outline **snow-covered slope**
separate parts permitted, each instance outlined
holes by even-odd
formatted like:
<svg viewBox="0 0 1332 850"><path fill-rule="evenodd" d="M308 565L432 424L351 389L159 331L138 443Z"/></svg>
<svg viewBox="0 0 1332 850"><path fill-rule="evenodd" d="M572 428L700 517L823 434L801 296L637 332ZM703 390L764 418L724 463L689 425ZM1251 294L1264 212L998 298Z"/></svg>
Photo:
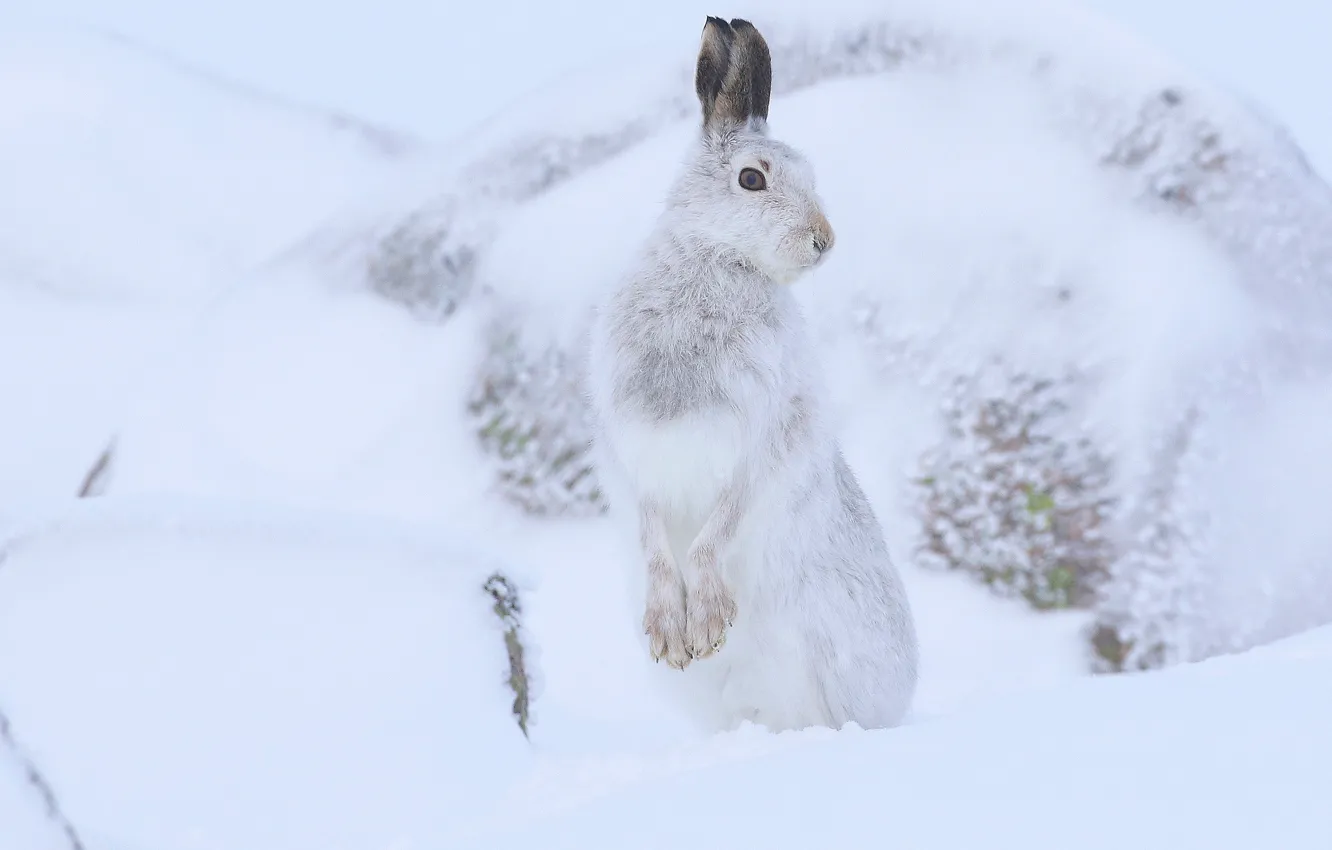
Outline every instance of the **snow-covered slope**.
<svg viewBox="0 0 1332 850"><path fill-rule="evenodd" d="M4 410L0 444L0 524L25 503L74 495L123 416L123 404L149 368L180 343L205 300L398 168L397 159L358 129L224 86L121 43L90 34L46 29L5 28L0 34L0 362L0 393Z"/></svg>
<svg viewBox="0 0 1332 850"><path fill-rule="evenodd" d="M0 575L0 698L18 739L40 769L88 847L284 850L385 847L428 840L445 847L450 832L475 822L495 822L494 803L531 759L510 709L504 630L482 586L497 565L444 536L347 517L288 513L261 506L155 500L127 503L96 499L5 547ZM7 804L13 764L0 744L0 805ZM39 850L15 841L7 820L0 823L0 845L9 850ZM42 811L36 794L28 808Z"/></svg>
<svg viewBox="0 0 1332 850"><path fill-rule="evenodd" d="M20 27L0 34L0 204L0 281L57 292L91 294L104 298L144 295L173 299L195 294L212 283L211 274L242 269L267 259L315 222L384 178L387 154L359 133L342 130L328 117L306 114L214 82L122 42L96 35Z"/></svg>

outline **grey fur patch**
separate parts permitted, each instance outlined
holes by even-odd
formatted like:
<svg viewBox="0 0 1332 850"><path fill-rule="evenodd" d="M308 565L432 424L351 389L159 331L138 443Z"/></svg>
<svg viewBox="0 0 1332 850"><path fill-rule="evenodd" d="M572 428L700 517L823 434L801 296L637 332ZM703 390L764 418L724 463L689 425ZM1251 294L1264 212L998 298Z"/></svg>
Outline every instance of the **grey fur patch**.
<svg viewBox="0 0 1332 850"><path fill-rule="evenodd" d="M631 361L615 386L615 400L618 405L638 409L652 421L660 422L678 418L688 412L722 406L728 403L729 396L721 376L713 370L699 368L699 363L707 361L707 355L700 350L675 350L662 346L644 347L632 350Z"/></svg>
<svg viewBox="0 0 1332 850"><path fill-rule="evenodd" d="M770 332L781 323L769 290L752 282L710 278L706 293L687 285L675 287L652 286L627 288L613 313L612 328L623 363L612 392L615 405L638 411L651 422L665 422L692 412L734 405L731 390L738 374L763 377L768 373L751 346L756 333ZM686 268L662 268L651 279L689 280L696 272Z"/></svg>
<svg viewBox="0 0 1332 850"><path fill-rule="evenodd" d="M784 421L782 427L783 444L787 453L791 453L804 441L809 438L811 431L811 419L809 406L804 396L796 395L790 401L790 413Z"/></svg>

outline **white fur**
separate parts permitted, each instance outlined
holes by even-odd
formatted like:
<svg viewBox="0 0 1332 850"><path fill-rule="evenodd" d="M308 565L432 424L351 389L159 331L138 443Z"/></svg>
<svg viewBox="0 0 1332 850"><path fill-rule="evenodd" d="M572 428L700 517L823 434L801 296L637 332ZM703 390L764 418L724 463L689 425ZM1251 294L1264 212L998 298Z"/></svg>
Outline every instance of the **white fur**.
<svg viewBox="0 0 1332 850"><path fill-rule="evenodd" d="M747 719L779 730L855 722L866 728L896 725L908 710L917 682L918 646L910 607L873 511L843 459L838 442L820 417L822 389L800 311L786 284L823 258L816 240L831 246L832 232L821 211L811 168L796 151L768 137L764 118L722 116L706 127L639 262L597 312L590 337L589 380L599 471L615 519L634 531L644 559L631 567L642 591L650 652L667 663L698 719L713 729L730 728ZM768 179L765 191L744 190L737 180L743 168L760 168Z"/></svg>

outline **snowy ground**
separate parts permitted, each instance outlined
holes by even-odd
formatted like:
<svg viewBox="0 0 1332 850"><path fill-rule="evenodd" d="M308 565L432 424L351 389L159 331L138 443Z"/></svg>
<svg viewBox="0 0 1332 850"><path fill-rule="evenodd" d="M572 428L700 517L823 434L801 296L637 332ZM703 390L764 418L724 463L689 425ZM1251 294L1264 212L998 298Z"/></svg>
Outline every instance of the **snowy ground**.
<svg viewBox="0 0 1332 850"><path fill-rule="evenodd" d="M752 728L704 740L681 724L657 691L662 679L631 639L635 613L624 604L622 558L605 521L534 522L481 495L488 475L455 405L470 379L478 329L462 314L442 333L367 293L333 293L311 277L264 268L272 255L369 192L419 166L409 153L318 114L178 73L87 36L0 36L0 532L0 701L22 753L0 744L0 850L68 848L23 760L39 765L88 850L400 850L453 847L673 847L699 839L738 846L1068 847L1325 847L1332 758L1332 633L1323 630L1242 656L1151 676L1083 682L1082 615L1035 616L955 576L920 573L900 551L924 647L924 675L910 725L894 732L819 731L773 736ZM242 28L210 49L254 45L252 68L278 88L435 135L442 71L419 72L454 47L481 46L473 30L398 4L319 24L346 27L336 52L343 77L316 62L284 79L272 63L291 55L296 5L281 6L269 29ZM538 687L530 742L508 715L503 639L480 583L497 567L520 582ZM390 63L346 63L352 30L424 38ZM94 459L116 437L115 495L82 503L71 499ZM192 57L207 16L182 20L140 3L115 22L174 26ZM838 158L837 139L815 133L824 100L786 101L827 159ZM414 61L421 84L377 111L376 73L401 77ZM452 116L468 126L528 81L520 75ZM553 12L534 9L521 30L554 58L577 50L534 38ZM869 460L877 442L866 426L847 428L848 454ZM1020 209L1033 233L1066 211ZM887 475L865 483L879 506L895 499ZM874 238L849 221L842 238L850 247ZM1011 138L992 155L1009 162L1025 140ZM830 193L855 198L846 174Z"/></svg>
<svg viewBox="0 0 1332 850"><path fill-rule="evenodd" d="M1264 840L1292 849L1325 847L1332 739L1332 632L1324 630L1241 656L1162 673L1091 681L1011 683L1013 692L883 732L813 730L773 736L751 727L704 741L687 734L651 697L642 662L594 611L606 598L564 599L570 588L593 588L609 577L556 561L532 598L530 630L540 636L538 718L530 746L507 715L501 641L477 589L494 563L461 545L453 531L247 502L109 499L83 506L13 547L0 575L0 694L20 737L89 847L200 850L375 850L402 847L675 847L702 831L731 846L857 845L887 836L912 848L976 846L1121 848L1252 847ZM8 849L47 850L37 798L1 757L0 808ZM526 545L559 551L549 537Z"/></svg>
<svg viewBox="0 0 1332 850"><path fill-rule="evenodd" d="M990 701L982 707L892 731L826 730L770 736L748 727L697 749L620 767L619 775L591 799L571 795L565 776L531 789L532 799L555 810L506 830L491 830L460 847L492 848L681 847L705 837L719 846L780 848L894 846L923 850L968 847L1174 850L1185 847L1326 848L1329 835L1325 801L1332 790L1332 734L1324 720L1332 706L1332 632L1326 629L1261 650L1163 674L1092 680Z"/></svg>
<svg viewBox="0 0 1332 850"><path fill-rule="evenodd" d="M377 847L405 838L447 833L463 813L485 810L529 757L509 713L498 670L504 669L504 642L480 592L487 563L430 541L335 521L282 520L279 512L211 504L194 509L178 500L123 507L109 499L49 537L18 544L0 578L4 697L16 732L31 748L67 812L93 846L228 848Z"/></svg>

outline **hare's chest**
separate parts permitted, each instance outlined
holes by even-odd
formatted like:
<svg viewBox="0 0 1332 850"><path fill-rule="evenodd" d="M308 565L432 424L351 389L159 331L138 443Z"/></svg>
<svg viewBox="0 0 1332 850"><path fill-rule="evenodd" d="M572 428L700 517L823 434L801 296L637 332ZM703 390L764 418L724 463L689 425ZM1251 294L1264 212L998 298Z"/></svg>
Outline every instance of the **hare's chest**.
<svg viewBox="0 0 1332 850"><path fill-rule="evenodd" d="M781 400L791 395L791 373L784 348L773 328L759 321L712 323L702 318L675 314L636 324L616 334L616 351L611 359L609 413L616 452L640 493L674 506L678 514L691 515L697 507L711 505L722 487L731 482L744 459L760 448L779 412Z"/></svg>
<svg viewBox="0 0 1332 850"><path fill-rule="evenodd" d="M674 508L673 512L687 515L707 508L731 479L754 438L739 417L728 411L714 409L710 411L697 411L671 420L653 421L634 417L621 422L615 430L616 452L638 491Z"/></svg>
<svg viewBox="0 0 1332 850"><path fill-rule="evenodd" d="M745 328L743 332L704 334L657 334L650 328L621 351L615 389L616 403L654 421L703 421L720 407L739 412L751 416L755 407L763 407L769 398L781 395L787 356L779 340L767 329Z"/></svg>

